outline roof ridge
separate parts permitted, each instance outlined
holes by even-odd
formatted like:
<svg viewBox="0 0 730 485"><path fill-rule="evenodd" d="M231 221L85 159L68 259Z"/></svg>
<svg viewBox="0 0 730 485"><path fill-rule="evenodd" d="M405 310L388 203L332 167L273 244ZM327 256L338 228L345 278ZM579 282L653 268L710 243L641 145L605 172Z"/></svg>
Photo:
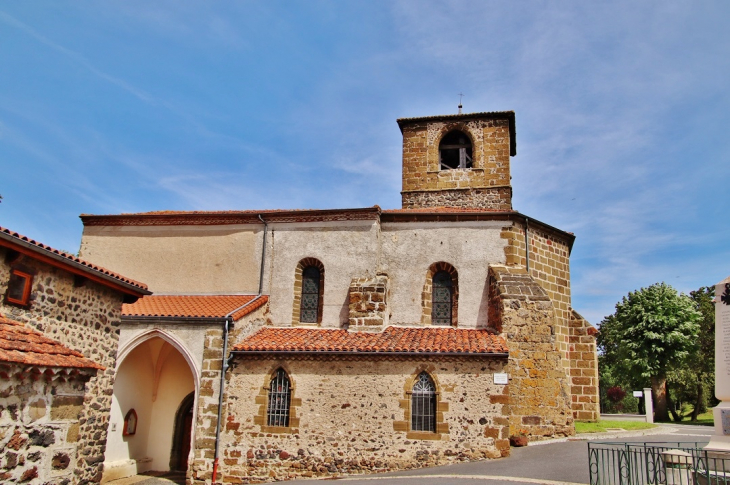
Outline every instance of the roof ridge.
<svg viewBox="0 0 730 485"><path fill-rule="evenodd" d="M148 289L147 285L143 283L127 277L96 264L92 263L66 251L59 250L40 242L4 227L0 226L0 236L6 239L10 238L30 245L37 249L50 253L82 266L87 269L105 275L142 290L147 291Z"/></svg>

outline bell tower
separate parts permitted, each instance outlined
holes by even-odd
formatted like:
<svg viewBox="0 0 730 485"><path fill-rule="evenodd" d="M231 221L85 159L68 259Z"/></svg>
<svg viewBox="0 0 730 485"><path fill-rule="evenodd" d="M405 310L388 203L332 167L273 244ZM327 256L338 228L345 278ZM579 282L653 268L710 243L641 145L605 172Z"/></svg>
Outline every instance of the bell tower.
<svg viewBox="0 0 730 485"><path fill-rule="evenodd" d="M402 207L406 209L440 207L511 210L512 189L510 179L510 157L516 155L515 124L515 115L513 111L487 112L397 119L398 124L403 135L403 158Z"/></svg>

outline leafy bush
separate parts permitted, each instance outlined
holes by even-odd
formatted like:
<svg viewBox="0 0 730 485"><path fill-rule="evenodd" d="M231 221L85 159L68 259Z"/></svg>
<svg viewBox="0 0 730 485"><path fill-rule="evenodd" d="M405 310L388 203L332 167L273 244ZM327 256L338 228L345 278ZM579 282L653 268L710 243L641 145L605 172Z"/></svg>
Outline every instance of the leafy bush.
<svg viewBox="0 0 730 485"><path fill-rule="evenodd" d="M608 399L614 403L618 403L624 399L627 393L619 386L615 386L608 389L607 392Z"/></svg>

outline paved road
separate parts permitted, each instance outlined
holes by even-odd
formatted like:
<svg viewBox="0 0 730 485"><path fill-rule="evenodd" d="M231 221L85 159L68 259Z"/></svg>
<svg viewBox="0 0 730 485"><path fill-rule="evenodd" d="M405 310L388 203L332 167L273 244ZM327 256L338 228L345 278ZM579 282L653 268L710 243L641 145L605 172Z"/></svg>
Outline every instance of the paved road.
<svg viewBox="0 0 730 485"><path fill-rule="evenodd" d="M422 469L345 478L337 481L349 485L486 485L566 485L585 484L589 482L587 441L564 441L533 445L522 448L514 448L510 457L497 460L489 460ZM674 442L680 441L707 442L714 428L701 426L674 426L666 425L672 433L641 436L625 436L605 437L601 441ZM168 485L182 482L169 479L137 476L133 481L112 481L109 485ZM316 480L290 480L286 485L312 485Z"/></svg>

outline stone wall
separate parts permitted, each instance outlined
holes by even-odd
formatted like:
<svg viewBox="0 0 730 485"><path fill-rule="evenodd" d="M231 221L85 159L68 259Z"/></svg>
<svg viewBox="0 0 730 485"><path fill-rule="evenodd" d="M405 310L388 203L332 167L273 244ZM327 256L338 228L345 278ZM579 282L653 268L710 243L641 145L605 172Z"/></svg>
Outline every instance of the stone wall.
<svg viewBox="0 0 730 485"><path fill-rule="evenodd" d="M380 331L389 324L388 298L390 289L388 276L384 274L379 274L372 278L356 278L352 280L349 290L349 311L348 326L350 330L357 330Z"/></svg>
<svg viewBox="0 0 730 485"><path fill-rule="evenodd" d="M561 354L557 348L555 332L556 321L552 303L544 290L522 267L490 266L489 300L491 305L489 326L504 337L509 348L509 398L510 436L526 435L533 439L547 437L570 436L574 433L570 391L566 373L561 365Z"/></svg>
<svg viewBox="0 0 730 485"><path fill-rule="evenodd" d="M499 187L497 188L472 188L430 191L415 191L402 193L402 208L407 209L439 207L478 208L488 209L511 210L511 187ZM455 172L464 170L452 170Z"/></svg>
<svg viewBox="0 0 730 485"><path fill-rule="evenodd" d="M555 329L556 343L561 353L561 363L567 374L579 365L574 359L585 361L583 353L577 354L571 351L571 344L580 343L594 349L581 352L594 352L593 359L596 360L595 328L582 318L580 324L573 322L574 312L571 306L570 269L570 248L569 243L544 230L537 229L531 226L528 231L530 240L529 257L530 276L542 286L552 302L557 321ZM505 250L507 265L523 267L527 264L527 256L524 225L515 224L502 228L502 237L509 242ZM574 400L574 416L578 419L578 413L583 412L580 419L598 419L598 414L593 414L593 418L588 418L583 405ZM591 401L598 402L598 386L596 385L593 393L589 388L581 389L580 395L591 396ZM576 335L578 342L573 338L574 326L585 329L581 335Z"/></svg>
<svg viewBox="0 0 730 485"><path fill-rule="evenodd" d="M223 324L210 326L205 332L203 356L200 380L200 385L195 422L195 441L193 447L193 459L189 462L188 476L192 483L198 484L211 483L213 466L220 385L223 351ZM267 323L269 306L266 304L233 324L229 331L228 349L230 350L236 343L257 330ZM224 417L226 407L224 403Z"/></svg>
<svg viewBox="0 0 730 485"><path fill-rule="evenodd" d="M402 125L403 137L403 174L402 195L404 208L443 206L488 208L506 210L511 209L510 146L509 121L505 119L476 119L456 122L421 121ZM471 138L472 148L473 168L467 169L441 170L439 160L439 144L442 137L454 129L461 130ZM467 197L457 189L473 189L466 193Z"/></svg>
<svg viewBox="0 0 730 485"><path fill-rule="evenodd" d="M69 375L62 369L40 368L12 365L0 365L0 447L0 483L50 484L63 485L75 483L74 475L79 437L79 416L84 404L85 383L96 371L84 371Z"/></svg>
<svg viewBox="0 0 730 485"><path fill-rule="evenodd" d="M597 358L596 337L597 329L591 325L579 314L573 310L570 322L569 351L570 363L570 382L572 398L572 406L574 418L578 420L597 421L600 417L598 363Z"/></svg>
<svg viewBox="0 0 730 485"><path fill-rule="evenodd" d="M122 300L122 294L103 286L54 267L49 266L22 255L13 260L11 264L6 263L6 249L0 248L0 295L5 295L11 265L33 274L30 308L23 308L0 303L0 312L15 320L25 322L35 329L73 349L106 368L86 383L84 405L79 417L79 439L76 443L75 481L80 484L98 482L101 478L113 384Z"/></svg>
<svg viewBox="0 0 730 485"><path fill-rule="evenodd" d="M318 477L439 465L472 459L494 458L509 455L507 407L504 402L510 387L493 384L493 373L502 371L506 363L505 358L475 357L463 358L431 357L426 361L417 358L336 356L326 361L290 358L245 357L237 354L234 367L229 375L226 396L226 425L222 437L222 483L244 483L304 477ZM297 419L277 434L274 428L262 426L257 418L266 402L266 392L271 374L281 367L287 371L292 385L292 405ZM409 432L410 383L424 369L431 375L436 385L439 400L436 433Z"/></svg>

